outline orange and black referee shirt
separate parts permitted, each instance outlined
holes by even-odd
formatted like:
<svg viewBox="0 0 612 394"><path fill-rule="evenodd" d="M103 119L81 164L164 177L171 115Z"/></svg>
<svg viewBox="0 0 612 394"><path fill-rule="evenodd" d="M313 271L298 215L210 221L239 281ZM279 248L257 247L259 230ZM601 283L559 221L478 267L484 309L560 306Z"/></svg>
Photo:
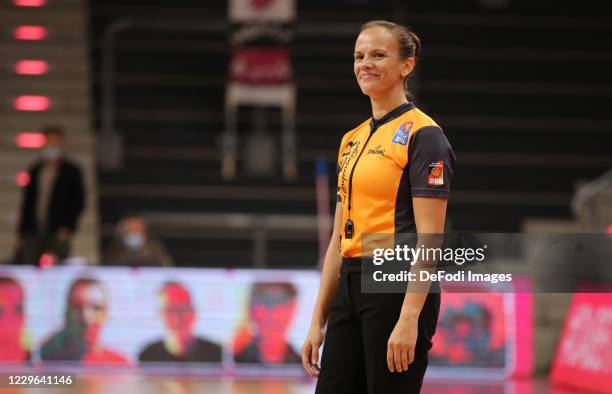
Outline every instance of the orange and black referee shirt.
<svg viewBox="0 0 612 394"><path fill-rule="evenodd" d="M341 256L346 257L361 257L361 235L369 233L415 233L416 228L412 203L412 197L429 197L448 198L455 161L455 157L451 147L440 127L429 117L411 103L405 103L379 119L370 118L343 136L339 151L337 167L338 178L337 191L337 201L343 203L341 242Z"/></svg>

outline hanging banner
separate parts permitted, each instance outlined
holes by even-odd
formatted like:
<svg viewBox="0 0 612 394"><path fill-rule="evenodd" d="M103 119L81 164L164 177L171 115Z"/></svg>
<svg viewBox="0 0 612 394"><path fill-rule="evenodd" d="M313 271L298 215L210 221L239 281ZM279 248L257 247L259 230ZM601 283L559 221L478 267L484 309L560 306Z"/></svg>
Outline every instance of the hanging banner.
<svg viewBox="0 0 612 394"><path fill-rule="evenodd" d="M233 49L230 70L230 76L231 80L247 84L260 84L271 85L288 83L291 79L291 67L288 49L280 47L247 47Z"/></svg>
<svg viewBox="0 0 612 394"><path fill-rule="evenodd" d="M296 10L296 4L294 0L231 0L229 3L229 14L230 22L268 21L273 22L286 22L291 21L295 18Z"/></svg>

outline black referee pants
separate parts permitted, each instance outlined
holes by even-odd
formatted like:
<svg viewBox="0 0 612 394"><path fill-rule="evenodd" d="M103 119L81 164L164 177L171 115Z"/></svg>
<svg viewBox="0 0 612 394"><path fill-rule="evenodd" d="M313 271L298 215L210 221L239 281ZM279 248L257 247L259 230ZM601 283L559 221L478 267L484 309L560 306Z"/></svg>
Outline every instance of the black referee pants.
<svg viewBox="0 0 612 394"><path fill-rule="evenodd" d="M338 287L331 306L327 329L321 361L321 368L315 394L415 394L420 392L424 376L428 363L428 352L432 345L431 340L434 334L437 322L440 304L440 293L432 293L428 295L418 320L418 336L415 351L415 359L405 372L389 372L387 365L387 341L398 320L405 294L361 293L361 262L349 259L343 259Z"/></svg>

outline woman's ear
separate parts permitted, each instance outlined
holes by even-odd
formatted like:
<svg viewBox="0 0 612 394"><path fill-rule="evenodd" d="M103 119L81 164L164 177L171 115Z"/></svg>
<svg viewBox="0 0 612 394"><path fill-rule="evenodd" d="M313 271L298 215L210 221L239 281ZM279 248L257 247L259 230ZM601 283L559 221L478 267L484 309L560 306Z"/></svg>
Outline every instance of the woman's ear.
<svg viewBox="0 0 612 394"><path fill-rule="evenodd" d="M401 73L402 78L404 78L408 77L413 70L415 66L415 61L414 57L408 57L403 63L403 65Z"/></svg>

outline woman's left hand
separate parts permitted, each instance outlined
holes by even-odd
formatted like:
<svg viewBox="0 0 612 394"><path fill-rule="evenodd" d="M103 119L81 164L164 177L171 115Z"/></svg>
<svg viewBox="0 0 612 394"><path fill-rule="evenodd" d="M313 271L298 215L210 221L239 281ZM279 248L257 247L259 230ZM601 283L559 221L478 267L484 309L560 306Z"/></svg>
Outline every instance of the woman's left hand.
<svg viewBox="0 0 612 394"><path fill-rule="evenodd" d="M387 361L389 372L402 372L407 370L409 365L414 361L416 343L418 332L418 316L414 317L408 318L401 317L396 324L394 329L389 337L387 351Z"/></svg>

